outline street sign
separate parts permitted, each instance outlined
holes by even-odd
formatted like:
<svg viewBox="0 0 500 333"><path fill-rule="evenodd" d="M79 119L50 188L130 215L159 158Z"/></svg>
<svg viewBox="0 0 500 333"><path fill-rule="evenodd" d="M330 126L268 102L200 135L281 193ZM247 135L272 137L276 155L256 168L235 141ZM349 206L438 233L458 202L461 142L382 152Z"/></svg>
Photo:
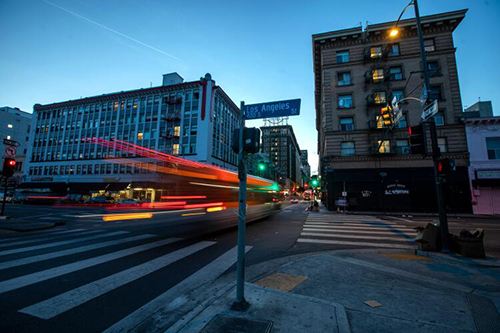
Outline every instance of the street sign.
<svg viewBox="0 0 500 333"><path fill-rule="evenodd" d="M426 120L435 115L438 111L438 104L437 100L434 100L432 104L431 104L425 109L424 110L421 116L422 120Z"/></svg>
<svg viewBox="0 0 500 333"><path fill-rule="evenodd" d="M248 105L246 105L245 119L248 120L257 119L279 117L294 116L300 114L300 107L301 99L295 99L293 100L288 100L271 102Z"/></svg>
<svg viewBox="0 0 500 333"><path fill-rule="evenodd" d="M343 197L346 197L347 196L347 192L343 191L342 194Z"/></svg>
<svg viewBox="0 0 500 333"><path fill-rule="evenodd" d="M10 145L6 147L5 152L5 157L12 158L14 158L16 154L16 147Z"/></svg>
<svg viewBox="0 0 500 333"><path fill-rule="evenodd" d="M14 140L4 139L3 142L5 145L14 146L16 147L20 145L19 142L18 142Z"/></svg>
<svg viewBox="0 0 500 333"><path fill-rule="evenodd" d="M428 95L428 93L426 85L424 84L421 91L420 99L421 103L421 106L423 109L427 101Z"/></svg>

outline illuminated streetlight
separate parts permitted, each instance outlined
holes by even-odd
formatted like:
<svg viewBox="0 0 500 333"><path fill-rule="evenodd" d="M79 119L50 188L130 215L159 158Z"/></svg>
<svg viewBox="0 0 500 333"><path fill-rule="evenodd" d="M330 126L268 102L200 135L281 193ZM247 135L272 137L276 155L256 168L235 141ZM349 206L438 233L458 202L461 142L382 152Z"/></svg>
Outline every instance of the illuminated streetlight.
<svg viewBox="0 0 500 333"><path fill-rule="evenodd" d="M397 36L399 34L399 30L397 28L393 28L390 32L390 36L393 37Z"/></svg>

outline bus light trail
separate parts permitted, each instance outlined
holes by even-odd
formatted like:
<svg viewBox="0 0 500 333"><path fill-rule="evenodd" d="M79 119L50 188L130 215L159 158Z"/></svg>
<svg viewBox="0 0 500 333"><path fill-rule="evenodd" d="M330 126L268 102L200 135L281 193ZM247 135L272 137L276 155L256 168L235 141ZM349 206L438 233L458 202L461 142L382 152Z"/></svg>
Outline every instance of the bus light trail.
<svg viewBox="0 0 500 333"><path fill-rule="evenodd" d="M207 208L207 212L213 212L225 210L226 208L225 206L222 206L218 207L211 207Z"/></svg>
<svg viewBox="0 0 500 333"><path fill-rule="evenodd" d="M135 213L133 214L119 214L107 215L102 217L103 221L108 221L106 222L113 221L129 220L136 219L148 219L153 217L153 213Z"/></svg>

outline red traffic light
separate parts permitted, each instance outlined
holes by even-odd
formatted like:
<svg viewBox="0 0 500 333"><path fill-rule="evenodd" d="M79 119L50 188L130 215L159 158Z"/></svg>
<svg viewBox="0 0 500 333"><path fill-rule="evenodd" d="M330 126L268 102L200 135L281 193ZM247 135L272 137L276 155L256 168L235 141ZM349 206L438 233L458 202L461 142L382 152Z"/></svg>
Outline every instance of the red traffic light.
<svg viewBox="0 0 500 333"><path fill-rule="evenodd" d="M10 166L15 166L16 165L16 161L14 160L9 160L8 163Z"/></svg>

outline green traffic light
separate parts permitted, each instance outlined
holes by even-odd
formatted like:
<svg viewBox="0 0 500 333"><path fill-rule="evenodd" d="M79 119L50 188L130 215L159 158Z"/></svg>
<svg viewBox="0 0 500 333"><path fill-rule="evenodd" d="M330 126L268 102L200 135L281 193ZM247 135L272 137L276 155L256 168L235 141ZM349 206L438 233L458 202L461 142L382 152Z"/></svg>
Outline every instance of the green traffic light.
<svg viewBox="0 0 500 333"><path fill-rule="evenodd" d="M264 171L266 169L266 165L262 163L260 163L258 164L258 168L260 171Z"/></svg>
<svg viewBox="0 0 500 333"><path fill-rule="evenodd" d="M315 188L318 184L318 181L317 180L313 180L312 183L312 184Z"/></svg>

